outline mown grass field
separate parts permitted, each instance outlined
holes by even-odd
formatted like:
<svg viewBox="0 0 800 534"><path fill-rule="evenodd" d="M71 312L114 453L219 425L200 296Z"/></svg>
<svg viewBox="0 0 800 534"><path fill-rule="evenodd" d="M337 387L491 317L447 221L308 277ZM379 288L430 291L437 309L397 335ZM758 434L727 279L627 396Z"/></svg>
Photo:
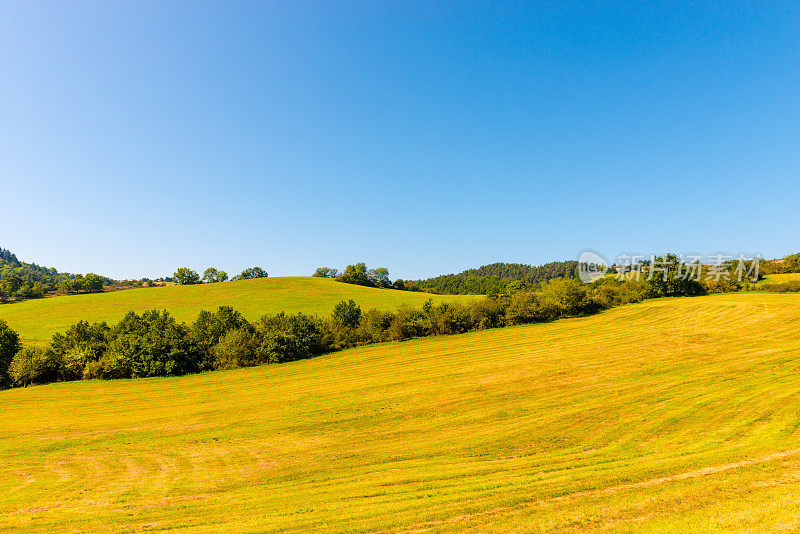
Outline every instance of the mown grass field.
<svg viewBox="0 0 800 534"><path fill-rule="evenodd" d="M365 347L300 362L175 378L55 384L0 392L0 530L5 532L134 531L207 532L333 531L442 532L470 530L481 532L762 532L800 529L800 300L798 295L749 293L651 301L610 310L599 315L544 324Z"/></svg>
<svg viewBox="0 0 800 534"><path fill-rule="evenodd" d="M268 313L273 314L281 311L328 315L336 304L342 300L353 299L365 310L372 308L393 310L402 304L421 306L429 297L435 302L466 301L480 297L470 296L440 296L422 293L372 288L341 283L330 279L307 277L278 277L213 284L145 288L95 294L61 296L0 305L0 317L19 333L25 343L40 344L48 342L54 333L62 331L81 320L116 323L129 311L141 312L152 309L166 309L181 321L192 322L202 309L212 311L223 305L233 306L252 321Z"/></svg>
<svg viewBox="0 0 800 534"><path fill-rule="evenodd" d="M800 280L800 273L778 273L776 274L772 274L764 275L764 278L756 283L757 286L761 285L770 284L774 284Z"/></svg>

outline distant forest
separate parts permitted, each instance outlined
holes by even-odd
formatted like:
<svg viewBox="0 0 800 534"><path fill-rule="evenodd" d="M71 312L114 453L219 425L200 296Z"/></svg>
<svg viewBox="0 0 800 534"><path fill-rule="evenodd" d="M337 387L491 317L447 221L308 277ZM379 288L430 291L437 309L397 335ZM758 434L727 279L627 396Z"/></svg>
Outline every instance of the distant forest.
<svg viewBox="0 0 800 534"><path fill-rule="evenodd" d="M539 266L515 263L495 263L474 269L469 269L457 274L442 275L424 280L406 281L406 288L427 292L445 294L501 294L524 288L533 288L554 278L577 278L578 261L563 261L561 262L552 262Z"/></svg>
<svg viewBox="0 0 800 534"><path fill-rule="evenodd" d="M70 293L102 291L104 285L109 285L113 283L111 279L90 273L85 276L59 272L54 268L43 267L33 263L22 262L10 251L0 247L0 302L42 297L46 294L58 291Z"/></svg>

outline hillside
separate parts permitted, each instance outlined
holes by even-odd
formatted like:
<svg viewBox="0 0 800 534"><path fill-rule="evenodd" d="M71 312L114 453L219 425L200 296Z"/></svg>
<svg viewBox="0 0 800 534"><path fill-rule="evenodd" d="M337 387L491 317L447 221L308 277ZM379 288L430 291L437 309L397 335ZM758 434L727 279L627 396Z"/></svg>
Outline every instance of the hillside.
<svg viewBox="0 0 800 534"><path fill-rule="evenodd" d="M58 289L66 291L77 290L86 291L86 279L82 276L58 271L54 268L43 267L36 264L20 261L14 253L0 247L0 303L8 301L18 301L30 298L39 298ZM93 284L92 291L102 290L102 285L114 282L106 277L88 274Z"/></svg>
<svg viewBox="0 0 800 534"><path fill-rule="evenodd" d="M406 281L406 287L442 294L497 294L505 292L510 284L518 285L520 283L531 287L554 278L576 278L577 261L549 262L539 266L533 266L526 264L499 262L473 269L469 269L457 274L446 274L422 280Z"/></svg>
<svg viewBox="0 0 800 534"><path fill-rule="evenodd" d="M219 532L292 531L533 531L764 532L797 528L800 515L800 370L800 299L796 295L749 293L646 301L585 318L361 348L294 363L173 378L103 382L87 381L0 391L0 413L4 413L0 446L0 530L13 532L116 531L210 531Z"/></svg>
<svg viewBox="0 0 800 534"><path fill-rule="evenodd" d="M343 300L352 299L363 308L394 309L403 304L419 306L430 298L437 302L477 298L470 296L437 296L429 294L372 288L341 283L326 278L298 277L279 277L212 284L145 288L96 294L62 296L0 305L0 319L4 319L26 342L41 343L48 341L52 335L81 320L117 322L130 310L140 312L150 309L166 309L181 321L193 321L201 309L213 310L222 305L232 306L254 321L265 313L298 312L326 315L330 313L335 304Z"/></svg>

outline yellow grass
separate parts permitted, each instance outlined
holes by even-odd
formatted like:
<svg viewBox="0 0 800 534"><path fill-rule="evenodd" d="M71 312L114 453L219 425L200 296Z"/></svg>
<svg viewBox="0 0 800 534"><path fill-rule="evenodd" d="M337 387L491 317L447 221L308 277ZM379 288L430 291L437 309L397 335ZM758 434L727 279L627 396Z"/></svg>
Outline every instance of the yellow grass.
<svg viewBox="0 0 800 534"><path fill-rule="evenodd" d="M176 378L58 384L0 392L0 530L5 532L134 531L207 532L409 531L548 532L762 532L800 529L800 298L796 295L749 293L648 301L580 319L361 348L294 363Z"/></svg>
<svg viewBox="0 0 800 534"><path fill-rule="evenodd" d="M440 296L420 293L372 288L341 283L330 279L307 277L280 277L213 284L145 288L95 294L61 296L0 305L0 318L6 321L27 343L42 344L50 340L54 333L62 331L81 320L117 323L129 310L140 312L151 309L167 309L180 321L192 322L203 308L212 311L223 305L232 306L253 321L266 313L297 312L325 315L330 314L335 304L343 300L353 299L365 310L372 308L394 310L403 303L419 307L430 297L436 302L449 301L466 301L481 297L469 296Z"/></svg>
<svg viewBox="0 0 800 534"><path fill-rule="evenodd" d="M764 275L764 278L756 283L756 285L774 284L800 280L800 273L780 273L774 274Z"/></svg>

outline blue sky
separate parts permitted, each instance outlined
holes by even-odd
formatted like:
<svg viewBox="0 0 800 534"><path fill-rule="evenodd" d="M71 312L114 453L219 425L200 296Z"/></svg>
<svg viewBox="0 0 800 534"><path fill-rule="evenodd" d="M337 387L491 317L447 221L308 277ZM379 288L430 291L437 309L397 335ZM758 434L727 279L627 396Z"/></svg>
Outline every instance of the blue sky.
<svg viewBox="0 0 800 534"><path fill-rule="evenodd" d="M319 265L341 266L358 260L389 268L393 277L424 277L500 261L533 263L574 258L587 247L611 256L620 252L758 252L770 258L798 250L800 183L800 6L797 2L701 3L644 3L252 2L0 2L0 245L26 260L73 272L97 272L116 277L157 277L185 265L200 270L213 265L233 273L258 264L274 275L310 274Z"/></svg>

